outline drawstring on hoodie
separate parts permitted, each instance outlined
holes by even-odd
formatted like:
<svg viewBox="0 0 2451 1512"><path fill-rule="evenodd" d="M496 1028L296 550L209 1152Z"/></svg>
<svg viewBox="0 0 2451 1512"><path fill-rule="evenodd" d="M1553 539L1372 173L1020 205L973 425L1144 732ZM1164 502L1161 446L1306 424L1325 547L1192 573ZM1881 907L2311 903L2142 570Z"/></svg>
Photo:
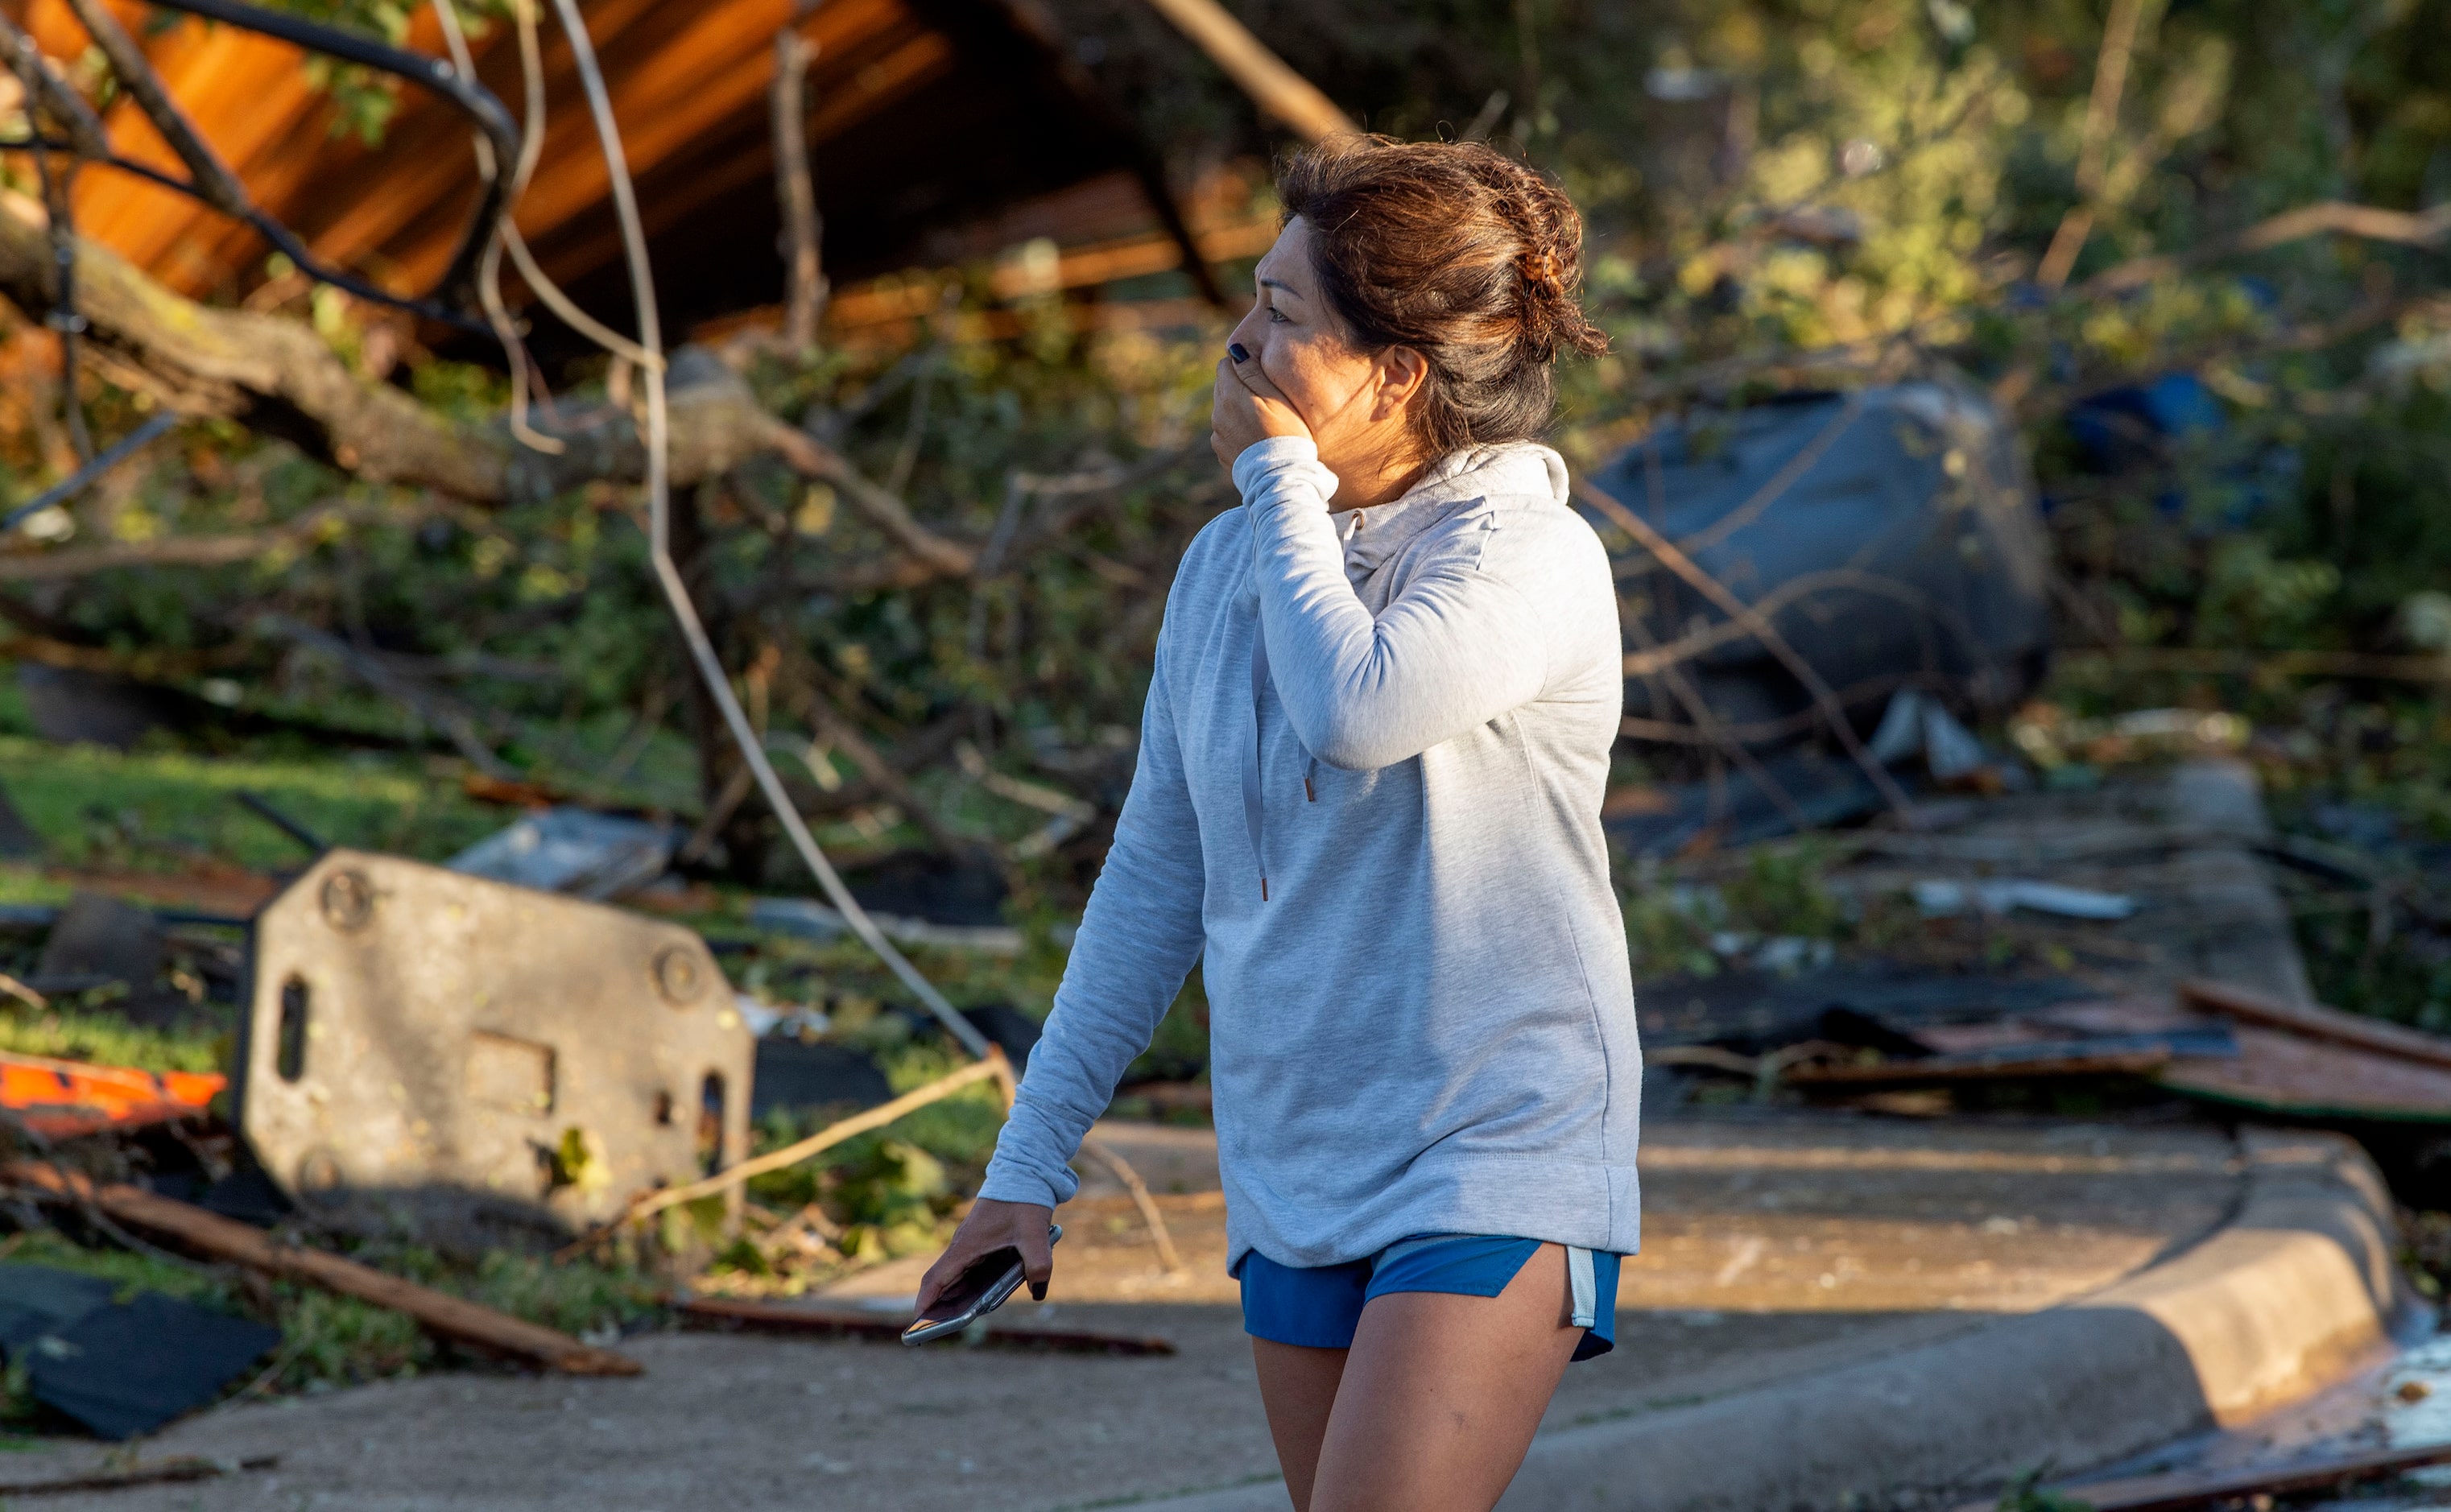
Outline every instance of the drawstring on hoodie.
<svg viewBox="0 0 2451 1512"><path fill-rule="evenodd" d="M1250 669L1254 734L1252 743L1246 748L1243 775L1243 794L1247 836L1259 870L1262 902L1269 901L1266 854L1265 848L1265 804L1262 784L1262 760L1265 736L1262 722L1262 701L1270 682L1264 624L1255 612ZM1306 801L1316 802L1315 777L1317 758L1305 750L1304 786Z"/></svg>

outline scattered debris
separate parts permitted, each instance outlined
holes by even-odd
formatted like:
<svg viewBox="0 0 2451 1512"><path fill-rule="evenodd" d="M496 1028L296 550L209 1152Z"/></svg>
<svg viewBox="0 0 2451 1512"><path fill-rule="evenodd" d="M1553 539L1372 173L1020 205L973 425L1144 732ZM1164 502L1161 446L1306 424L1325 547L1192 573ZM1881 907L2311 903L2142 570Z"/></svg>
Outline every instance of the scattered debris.
<svg viewBox="0 0 2451 1512"><path fill-rule="evenodd" d="M0 1052L0 1106L42 1138L55 1140L206 1115L212 1100L225 1089L227 1078L218 1073L159 1071Z"/></svg>
<svg viewBox="0 0 2451 1512"><path fill-rule="evenodd" d="M428 1235L468 1234L470 1248L505 1227L563 1233L617 1216L636 1194L719 1169L748 1149L753 1042L710 952L694 932L613 909L370 853L333 850L299 876L256 919L252 999L243 1025L236 1079L239 1129L276 1183L321 1220L388 1228L406 1217Z"/></svg>
<svg viewBox="0 0 2451 1512"><path fill-rule="evenodd" d="M2237 985L2192 978L2178 985L2179 998L2188 1006L2247 1023L2451 1070L2451 1040L2383 1021L2319 1006L2290 1004Z"/></svg>
<svg viewBox="0 0 2451 1512"><path fill-rule="evenodd" d="M406 1314L430 1330L454 1341L575 1375L636 1375L642 1368L633 1360L486 1306L428 1288L319 1249L284 1243L246 1225L132 1186L98 1183L49 1165L19 1161L0 1168L0 1178L41 1197L89 1205L120 1223L169 1237L200 1252L273 1275L299 1279Z"/></svg>
<svg viewBox="0 0 2451 1512"><path fill-rule="evenodd" d="M262 795L241 789L232 795L233 799L240 805L294 840L311 854L319 854L332 848L320 835L284 813Z"/></svg>
<svg viewBox="0 0 2451 1512"><path fill-rule="evenodd" d="M120 981L138 988L149 986L162 968L166 945L162 926L152 913L112 897L90 892L77 892L52 925L33 978L27 984L45 994L75 992Z"/></svg>
<svg viewBox="0 0 2451 1512"><path fill-rule="evenodd" d="M870 915L886 936L899 944L969 951L996 955L1018 955L1027 942L1021 931L1006 925L940 924L925 919L873 911ZM797 897L760 897L752 901L750 920L755 928L829 943L851 933L850 926L839 912L814 899Z"/></svg>
<svg viewBox="0 0 2451 1512"><path fill-rule="evenodd" d="M2189 981L2180 988L2180 1002L2233 1020L2241 1054L2229 1061L2177 1059L2158 1077L2162 1085L2177 1092L2287 1117L2451 1124L2451 1045L2436 1036L2326 1008L2287 1004L2227 984Z"/></svg>
<svg viewBox="0 0 2451 1512"><path fill-rule="evenodd" d="M756 1045L751 1109L753 1118L761 1118L775 1109L810 1109L847 1105L864 1109L888 1101L893 1096L885 1076L869 1055L848 1045L821 1041L807 1042L787 1035L760 1037Z"/></svg>
<svg viewBox="0 0 2451 1512"><path fill-rule="evenodd" d="M837 1123L800 1141L716 1171L696 1182L653 1192L633 1203L619 1220L625 1222L646 1217L668 1208L720 1192L734 1191L753 1177L794 1165L858 1134L890 1124L909 1112L982 1081L995 1080L1009 1107L1014 1092L1014 1072L1000 1050L991 1047L989 1055L881 1106Z"/></svg>
<svg viewBox="0 0 2451 1512"><path fill-rule="evenodd" d="M260 1472L279 1467L280 1455L258 1455L237 1460L187 1456L53 1479L0 1483L0 1497L28 1498L82 1492L115 1490L155 1484L193 1483L239 1473Z"/></svg>
<svg viewBox="0 0 2451 1512"><path fill-rule="evenodd" d="M2072 1506L2095 1512L2187 1512L2249 1499L2255 1506L2268 1506L2274 1498L2299 1493L2335 1489L2363 1480L2451 1462L2451 1443L2390 1448L2271 1467L2218 1473L2180 1472L2090 1484L2051 1484L2048 1493ZM1954 1512L1994 1512L1995 1503L1989 1501L1963 1504Z"/></svg>
<svg viewBox="0 0 2451 1512"><path fill-rule="evenodd" d="M825 1337L899 1339L908 1322L906 1307L890 1314L806 1306L708 1298L684 1301L677 1307L684 1319L701 1326ZM1173 1356L1177 1351L1172 1342L1161 1337L982 1320L961 1342L977 1345L1123 1356Z"/></svg>
<svg viewBox="0 0 2451 1512"><path fill-rule="evenodd" d="M444 862L450 871L542 891L598 900L616 898L662 875L683 833L672 825L598 814L566 805L529 815Z"/></svg>
<svg viewBox="0 0 2451 1512"><path fill-rule="evenodd" d="M1913 1085L1967 1081L2119 1074L2148 1075L2160 1071L2177 1057L2234 1057L2240 1053L2235 1040L2218 1026L2206 1029L2069 1039L2017 1040L1908 1058L1889 1058L1795 1066L1779 1071L1785 1082L1803 1086Z"/></svg>
<svg viewBox="0 0 2451 1512"><path fill-rule="evenodd" d="M11 1350L11 1363L25 1359L32 1396L107 1439L122 1440L140 1436L208 1404L282 1343L282 1330L147 1291L123 1302L110 1299L108 1286L103 1303L30 1340L21 1354Z"/></svg>
<svg viewBox="0 0 2451 1512"><path fill-rule="evenodd" d="M125 1297L120 1283L41 1266L0 1264L0 1351L12 1368L23 1367L32 1396L105 1439L121 1440L145 1434L216 1399L224 1389L282 1342L281 1330L147 1291Z"/></svg>
<svg viewBox="0 0 2451 1512"><path fill-rule="evenodd" d="M1931 383L1910 383L1840 395L1803 394L1664 425L1593 477L1597 487L1643 518L1718 582L1741 585L1752 608L1787 637L1850 710L1876 705L1903 686L1920 685L1980 710L2006 710L2040 677L2049 643L2046 540L2034 489L2010 425L1980 396ZM1628 607L1628 715L1684 729L1686 743L1770 748L1805 739L1824 721L1794 675L1742 623L1635 552L1619 567Z"/></svg>
<svg viewBox="0 0 2451 1512"><path fill-rule="evenodd" d="M1104 1165L1127 1190L1150 1235L1164 1270L1172 1277L1186 1272L1168 1228L1143 1178L1119 1151L1094 1134L1086 1134L1081 1141L1081 1151Z"/></svg>
<svg viewBox="0 0 2451 1512"><path fill-rule="evenodd" d="M1970 883L1942 879L1917 881L1912 888L1913 898L1925 918L1957 917L1977 910L1986 914L2004 914L2019 909L2073 919L2114 921L2132 916L2139 905L2130 895L2022 878L1997 878Z"/></svg>
<svg viewBox="0 0 2451 1512"><path fill-rule="evenodd" d="M2104 718L2074 718L2054 705L2030 704L2009 722L2010 737L2028 757L2046 770L2079 762L2107 767L2156 756L2182 756L2241 749L2252 734L2248 722L2235 715L2216 711L2167 708L2140 710Z"/></svg>
<svg viewBox="0 0 2451 1512"><path fill-rule="evenodd" d="M1853 760L1807 747L1763 758L1712 779L1660 785L1640 805L1626 803L1603 822L1612 836L1635 856L1657 857L1716 850L1733 850L1802 831L1833 827L1880 811L1884 797Z"/></svg>
<svg viewBox="0 0 2451 1512"><path fill-rule="evenodd" d="M1990 758L1979 740L1937 699L1913 687L1906 687L1891 697L1880 723L1865 745L1873 758L1892 765L1919 756L1932 779L1947 784L1967 778L1988 768Z"/></svg>

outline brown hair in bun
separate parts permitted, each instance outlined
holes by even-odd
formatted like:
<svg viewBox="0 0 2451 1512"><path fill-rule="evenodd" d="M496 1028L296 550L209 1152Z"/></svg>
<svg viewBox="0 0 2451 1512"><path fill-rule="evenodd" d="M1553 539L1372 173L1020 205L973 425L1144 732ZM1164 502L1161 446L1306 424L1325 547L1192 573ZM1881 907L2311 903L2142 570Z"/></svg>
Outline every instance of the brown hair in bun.
<svg viewBox="0 0 2451 1512"><path fill-rule="evenodd" d="M1547 425L1555 403L1554 363L1564 351L1598 356L1607 340L1585 317L1576 295L1581 280L1581 219L1562 191L1532 169L1477 142L1402 144L1381 136L1348 136L1318 144L1284 160L1276 182L1286 220L1304 218L1312 231L1313 260L1329 304L1360 347L1374 352L1402 344L1422 352L1430 368L1416 426L1432 454L1535 437Z"/></svg>

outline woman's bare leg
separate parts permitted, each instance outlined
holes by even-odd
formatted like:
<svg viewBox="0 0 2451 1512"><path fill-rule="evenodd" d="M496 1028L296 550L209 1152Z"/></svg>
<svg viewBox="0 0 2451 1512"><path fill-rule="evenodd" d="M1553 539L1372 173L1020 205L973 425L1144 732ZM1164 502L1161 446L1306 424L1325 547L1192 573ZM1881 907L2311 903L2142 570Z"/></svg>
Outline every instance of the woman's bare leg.
<svg viewBox="0 0 2451 1512"><path fill-rule="evenodd" d="M1253 1338L1252 1345L1262 1396L1277 1455L1296 1512L1308 1512L1314 1474L1347 1359L1348 1350L1297 1346Z"/></svg>
<svg viewBox="0 0 2451 1512"><path fill-rule="evenodd" d="M1582 1332L1569 1325L1571 1298L1562 1247L1544 1244L1496 1299L1432 1293L1390 1293L1368 1302L1336 1385L1324 1434L1304 1478L1310 1495L1293 1498L1301 1512L1490 1512L1518 1469ZM1286 1434L1276 1433L1290 1489L1295 1483L1294 1462L1284 1454Z"/></svg>

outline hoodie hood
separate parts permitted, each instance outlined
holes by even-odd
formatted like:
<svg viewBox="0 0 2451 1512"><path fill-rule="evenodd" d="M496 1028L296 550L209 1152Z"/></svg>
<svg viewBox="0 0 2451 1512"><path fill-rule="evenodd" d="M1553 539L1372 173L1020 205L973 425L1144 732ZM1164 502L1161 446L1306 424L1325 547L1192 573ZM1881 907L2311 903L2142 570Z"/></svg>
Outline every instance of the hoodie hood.
<svg viewBox="0 0 2451 1512"><path fill-rule="evenodd" d="M1385 504L1330 513L1340 540L1345 543L1348 572L1358 578L1373 572L1418 534L1450 516L1457 507L1490 501L1522 503L1543 501L1562 506L1569 499L1568 476L1563 457L1548 446L1531 441L1461 449L1434 464L1420 481L1398 500Z"/></svg>

